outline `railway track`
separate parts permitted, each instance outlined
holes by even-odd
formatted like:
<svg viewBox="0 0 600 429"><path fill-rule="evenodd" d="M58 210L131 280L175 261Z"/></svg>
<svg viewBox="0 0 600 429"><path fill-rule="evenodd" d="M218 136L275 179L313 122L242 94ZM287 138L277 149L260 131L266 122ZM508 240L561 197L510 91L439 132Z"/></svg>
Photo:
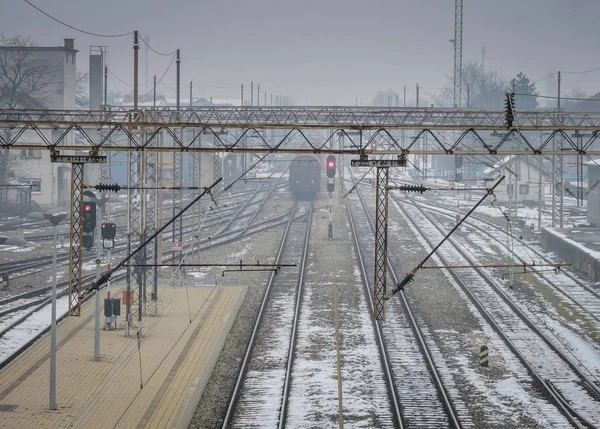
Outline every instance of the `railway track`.
<svg viewBox="0 0 600 429"><path fill-rule="evenodd" d="M221 205L222 209L213 209L209 210L202 226L202 233L211 236L223 232L231 227L231 223L235 220L239 222L249 218L248 225L252 222L254 217L262 210L269 196L282 185L276 184L268 189L258 189L250 193L249 198L242 202L225 204ZM0 264L0 273L9 273L11 280L36 274L51 268L52 258L50 254L46 256L41 256L19 261L13 261ZM193 223L186 223L184 227L183 233L189 237L193 236L192 231ZM163 232L163 244L170 244L171 230ZM58 263L69 261L69 254L59 254L57 259ZM92 262L96 260L95 251L83 260L83 264ZM127 248L126 244L120 244L113 249L113 253L123 251ZM192 214L183 218L188 221L192 218ZM244 213L237 205L241 206L245 209ZM5 303L0 300L0 307ZM245 197L249 193L244 193Z"/></svg>
<svg viewBox="0 0 600 429"><path fill-rule="evenodd" d="M47 310L50 304L51 285L39 290L13 297L0 303L0 341L9 344L16 338L22 335L31 336L30 320L36 320L36 313ZM287 213L253 224L254 216L243 227L220 232L199 242L201 252L209 249L209 248L237 241L241 238L279 226L286 222L291 215ZM49 326L34 334L31 340L17 349L4 348L4 355L0 357L0 369L6 365L36 340L49 330ZM57 283L58 293L57 305L60 309L60 302L66 301L68 293L68 281ZM95 274L83 276L83 284L95 279ZM173 253L169 250L162 253L165 260L171 260ZM112 277L116 281L124 278L125 273ZM199 251L198 245L194 245L192 251Z"/></svg>
<svg viewBox="0 0 600 429"><path fill-rule="evenodd" d="M269 279L254 328L238 376L223 424L223 428L234 427L254 427L264 425L271 427L284 427L287 413L289 391L290 387L301 301L303 294L305 266L314 205L307 207L299 208L295 205L291 214L298 213L297 221L291 216L286 226L276 258L276 264L285 261L299 261L297 267L285 270L278 276L272 274ZM253 353L258 346L261 351L258 357Z"/></svg>
<svg viewBox="0 0 600 429"><path fill-rule="evenodd" d="M493 223L479 217L471 216L465 223L465 228L471 228L488 240L491 240L515 258L522 264L540 263L551 264L556 262L546 255L543 249L529 243L521 237L505 230ZM542 271L535 274L545 281L543 282L564 297L574 305L578 307L593 320L596 324L600 323L600 293L578 278L567 270L562 270L551 275ZM413 203L420 206L439 220L440 217L454 222L454 214L446 210L437 208L410 198ZM506 242L499 239L499 235L506 237L519 244L509 248Z"/></svg>
<svg viewBox="0 0 600 429"><path fill-rule="evenodd" d="M393 403L401 427L421 428L446 427L456 428L469 427L468 410L461 404L454 404L443 382L443 377L436 365L429 347L408 301L403 292L399 295L402 307L388 306L385 325L374 323L382 362ZM374 262L372 257L367 260L365 255L375 255L374 241L375 229L371 214L361 194L357 191L356 195L352 194L346 200L348 215L357 253L366 294L370 302L371 316L373 307L372 294L373 287L370 274L366 271L366 266L372 267ZM399 280L388 256L388 271L392 280L397 283ZM365 216L357 217L351 213L363 213Z"/></svg>
<svg viewBox="0 0 600 429"><path fill-rule="evenodd" d="M452 269L447 269L454 280L487 322L527 369L540 387L572 425L576 427L595 427L599 425L600 407L599 388L586 369L557 347L544 330L537 327L531 316L517 305L485 270L477 268L459 271ZM392 194L393 206L409 221L411 228L431 248L441 240L445 232L434 219L420 207L404 203ZM444 265L476 265L470 255L451 237L447 243L439 249L436 255Z"/></svg>

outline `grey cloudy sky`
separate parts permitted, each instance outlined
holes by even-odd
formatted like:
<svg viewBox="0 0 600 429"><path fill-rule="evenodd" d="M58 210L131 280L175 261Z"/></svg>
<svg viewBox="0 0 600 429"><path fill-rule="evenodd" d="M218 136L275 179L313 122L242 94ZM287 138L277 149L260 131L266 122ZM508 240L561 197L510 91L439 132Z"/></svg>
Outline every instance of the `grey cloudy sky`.
<svg viewBox="0 0 600 429"><path fill-rule="evenodd" d="M190 80L197 81L195 95L228 98L239 97L239 87L229 89L200 87L199 83L217 86L246 84L246 91L251 79L269 93L294 95L301 104L354 104L357 97L367 104L379 89L391 88L401 93L404 85L409 87L409 98L414 97L414 84L420 82L423 97L436 94L453 70L452 38L454 29L454 1L450 0L143 0L30 0L36 5L72 25L97 33L122 33L137 29L142 36L149 34L153 47L166 53L180 47L182 56L182 94L187 97ZM486 46L486 70L496 69L507 79L522 70L533 79L539 79L556 70L577 71L600 67L600 27L595 23L600 13L600 0L464 0L463 62L481 61L481 47ZM109 66L114 73L126 82L132 82L132 37L112 39L91 37L66 28L44 16L21 0L1 0L0 30L7 36L29 36L39 45L60 45L64 37L74 37L79 50L78 67L87 70L89 45L108 45L110 50ZM600 72L562 76L565 93L577 88L593 93L600 90ZM162 75L170 59L149 53L149 75ZM537 83L541 95L551 91L549 80ZM145 82L145 52L142 48L140 83ZM168 86L175 86L175 67L164 80ZM126 93L129 87L116 81L119 90ZM173 92L163 87L167 95Z"/></svg>

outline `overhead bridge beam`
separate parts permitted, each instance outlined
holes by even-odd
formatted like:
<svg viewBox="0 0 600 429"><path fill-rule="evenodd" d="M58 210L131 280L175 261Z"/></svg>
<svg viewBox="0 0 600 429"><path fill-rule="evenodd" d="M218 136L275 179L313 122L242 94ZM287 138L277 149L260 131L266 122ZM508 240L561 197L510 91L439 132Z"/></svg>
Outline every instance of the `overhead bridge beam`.
<svg viewBox="0 0 600 429"><path fill-rule="evenodd" d="M302 129L289 130L274 141L263 139L244 139L249 134L257 133L257 129L247 129L242 132L228 132L224 129L215 130L205 128L193 130L185 140L180 131L169 127L164 127L151 131L141 127L135 132L118 126L100 134L96 128L67 126L64 130L57 127L51 129L33 125L3 130L0 124L0 147L4 149L21 150L49 150L54 158L65 155L100 159L102 152L175 153L183 152L202 153L236 152L241 153L285 153L294 154L309 153L363 155L467 155L471 156L484 155L500 156L513 155L559 155L600 156L600 150L591 146L600 135L600 130L589 133L585 139L573 139L571 134L561 128L544 135L544 139L539 138L539 133L526 133L514 130L503 133L499 142L497 135L485 136L473 129L468 129L459 134L439 132L427 129L416 130L416 135L406 140L403 147L401 132L380 129L369 132L368 139L361 130L358 137L344 129L312 132ZM344 136L344 146L335 150L329 143L338 139L340 135ZM157 140L161 133L172 138L168 145L158 145ZM551 143L556 136L562 137L563 144L558 148ZM80 137L75 145L66 137L75 133ZM208 133L215 137L208 142L201 141L200 137ZM425 146L420 141L428 135L430 144ZM377 139L376 147L370 143Z"/></svg>
<svg viewBox="0 0 600 429"><path fill-rule="evenodd" d="M158 128L162 127L179 128L238 128L327 129L335 128L350 130L374 130L383 128L389 130L414 130L419 129L442 130L487 130L554 131L559 123L562 130L600 131L600 113L581 113L554 111L517 112L512 128L506 126L505 111L471 110L433 108L328 107L233 107L211 106L180 109L165 107L133 111L123 107L111 107L101 111L64 110L0 110L0 127L22 127L28 125L59 127L77 126L88 127L133 127Z"/></svg>

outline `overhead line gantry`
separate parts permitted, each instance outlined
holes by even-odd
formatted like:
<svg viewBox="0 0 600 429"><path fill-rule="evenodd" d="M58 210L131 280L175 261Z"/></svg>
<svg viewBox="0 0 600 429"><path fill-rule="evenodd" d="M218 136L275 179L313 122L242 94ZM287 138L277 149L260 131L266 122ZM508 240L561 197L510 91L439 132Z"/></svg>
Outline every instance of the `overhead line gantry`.
<svg viewBox="0 0 600 429"><path fill-rule="evenodd" d="M600 132L600 113L581 113L558 110L519 112L507 120L506 111L435 108L328 107L272 107L229 107L215 106L180 108L167 107L143 109L107 106L99 111L65 110L0 110L0 146L5 149L49 149L52 159L62 156L60 152L86 151L87 163L102 158L101 152L124 151L138 156L158 152L182 153L224 152L259 153L327 153L357 155L362 163L371 162L369 155L397 155L397 158L380 161L405 163L409 154L452 154L505 156L510 155L579 155L600 155L600 151L591 149ZM387 175L389 166L373 165L378 168L377 201L378 213L387 217ZM378 253L380 262L385 261L386 227L378 231ZM266 129L281 129L283 137L270 142L260 132ZM135 185L146 184L144 167L131 174L136 177ZM403 145L398 131L413 130L417 134ZM392 143L373 148L371 141L381 135ZM161 134L170 136L174 144L167 146L156 144ZM432 137L431 144L424 148L416 144L425 135ZM484 135L485 131L504 131L501 140ZM202 134L213 134L212 142L206 143L200 139ZM66 137L76 132L81 137L76 144ZM551 144L556 136L563 141L562 147L556 148ZM379 291L385 293L385 275L381 275ZM376 319L382 317L383 309L378 306L374 311ZM509 143L516 138L522 143L517 150ZM184 141L182 129L186 129L189 138ZM380 292L377 301L381 305L383 296ZM539 138L539 131L545 132L545 138ZM79 181L74 189L83 189ZM245 139L254 134L257 138Z"/></svg>

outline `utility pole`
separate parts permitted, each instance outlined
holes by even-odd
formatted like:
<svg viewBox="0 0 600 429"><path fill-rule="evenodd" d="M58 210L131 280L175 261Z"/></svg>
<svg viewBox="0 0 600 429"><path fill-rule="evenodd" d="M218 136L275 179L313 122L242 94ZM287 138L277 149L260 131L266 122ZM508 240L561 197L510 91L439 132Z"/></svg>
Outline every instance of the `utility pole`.
<svg viewBox="0 0 600 429"><path fill-rule="evenodd" d="M253 106L253 96L254 88L253 81L251 81L251 95L250 106Z"/></svg>
<svg viewBox="0 0 600 429"><path fill-rule="evenodd" d="M66 215L55 215L45 214L45 218L53 224L53 248L52 271L52 287L51 310L51 340L50 363L50 375L49 398L49 410L57 410L56 395L56 303L57 293L56 289L57 265L57 226Z"/></svg>
<svg viewBox="0 0 600 429"><path fill-rule="evenodd" d="M94 361L100 362L100 291L99 289L95 291L95 324L94 347ZM95 230L96 240L96 267L95 280L97 281L100 276L100 259L101 251L100 228L100 222L96 221L96 226ZM96 205L102 207L105 201L96 200Z"/></svg>
<svg viewBox="0 0 600 429"><path fill-rule="evenodd" d="M454 45L454 72L453 76L454 84L454 92L453 96L454 100L454 108L461 107L462 73L462 53L463 19L463 0L455 0L455 22L454 37L453 41Z"/></svg>
<svg viewBox="0 0 600 429"><path fill-rule="evenodd" d="M418 109L419 105L419 85L417 82L416 87L416 106Z"/></svg>
<svg viewBox="0 0 600 429"><path fill-rule="evenodd" d="M467 84L467 109L471 108L470 107L470 84Z"/></svg>
<svg viewBox="0 0 600 429"><path fill-rule="evenodd" d="M156 95L157 79L155 74L153 77L153 107L156 107Z"/></svg>
<svg viewBox="0 0 600 429"><path fill-rule="evenodd" d="M145 41L147 42L145 45L145 88L144 93L147 94L148 90L147 86L149 81L148 74L149 67L148 64L149 53L150 35L145 35Z"/></svg>
<svg viewBox="0 0 600 429"><path fill-rule="evenodd" d="M137 113L138 109L138 71L139 61L138 63L139 50L138 31L134 31L134 81L133 85L134 85L133 89L134 95L134 112Z"/></svg>
<svg viewBox="0 0 600 429"><path fill-rule="evenodd" d="M563 157L554 155L552 157L553 173L552 200L552 226L563 228L563 211L564 197L563 174ZM557 109L555 117L555 124L560 126L562 122L561 113L561 72L558 70L557 87L558 92L557 105ZM558 137L553 137L553 151L558 151L562 150L562 135L559 134Z"/></svg>
<svg viewBox="0 0 600 429"><path fill-rule="evenodd" d="M193 83L194 82L190 81L190 107L194 106L193 105Z"/></svg>
<svg viewBox="0 0 600 429"><path fill-rule="evenodd" d="M404 98L403 102L404 100L403 106L406 107L406 87L405 85L403 91Z"/></svg>
<svg viewBox="0 0 600 429"><path fill-rule="evenodd" d="M139 176L137 170L139 166L139 154L135 154L128 152L128 200L127 223L127 238L128 236L127 249L128 253L131 253L131 249L132 221L139 222L139 219L134 219L132 211L133 197L131 189L133 184L139 186ZM138 32L134 30L134 46L133 44L134 53L134 115L137 115L138 105L138 55L139 49ZM130 298L131 294L131 267L127 267L126 290L127 295L126 306L126 322L125 335L129 337L130 329L130 325L132 322L131 302ZM138 183L132 184L132 177L135 173L138 178ZM136 209L135 217L140 216ZM130 146L133 144L130 136ZM130 135L132 130L130 126Z"/></svg>
<svg viewBox="0 0 600 429"><path fill-rule="evenodd" d="M543 159L538 159L539 164L539 168L538 197L538 231L541 231L542 214L543 192L542 176L543 168ZM543 142L543 134L540 130L540 147Z"/></svg>
<svg viewBox="0 0 600 429"><path fill-rule="evenodd" d="M240 104L243 108L244 104L244 86L245 85L241 84L241 104Z"/></svg>
<svg viewBox="0 0 600 429"><path fill-rule="evenodd" d="M181 62L180 55L180 51L178 48L176 51L176 108L178 112L180 109L180 66Z"/></svg>
<svg viewBox="0 0 600 429"><path fill-rule="evenodd" d="M257 106L261 105L260 104L260 84L257 84Z"/></svg>
<svg viewBox="0 0 600 429"><path fill-rule="evenodd" d="M108 68L105 64L104 71L104 105L107 105L107 92L108 84L107 86L108 78Z"/></svg>

